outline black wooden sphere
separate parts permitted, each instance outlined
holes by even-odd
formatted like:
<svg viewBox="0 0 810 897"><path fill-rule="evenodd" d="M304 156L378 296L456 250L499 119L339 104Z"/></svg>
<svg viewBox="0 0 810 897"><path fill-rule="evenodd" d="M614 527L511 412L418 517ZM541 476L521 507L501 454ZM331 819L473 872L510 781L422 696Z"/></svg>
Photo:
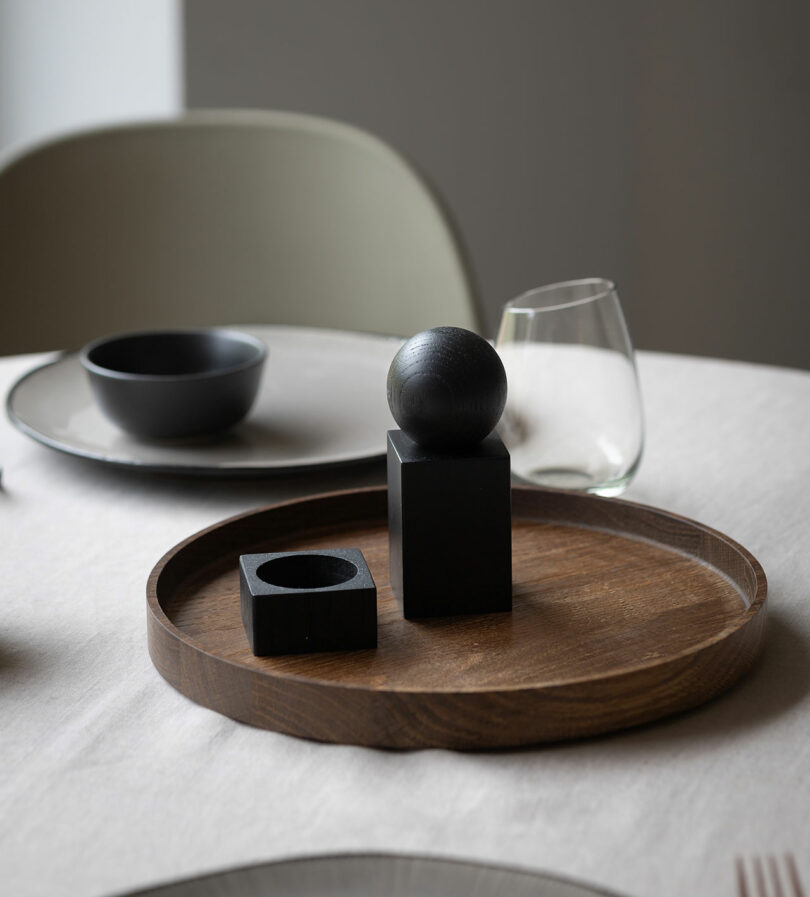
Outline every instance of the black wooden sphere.
<svg viewBox="0 0 810 897"><path fill-rule="evenodd" d="M505 404L507 387L505 369L496 351L485 339L465 329L446 326L421 332L409 339L400 349L390 366L387 383L388 402L394 418L401 429L417 443L427 448L458 450L475 446L493 430L501 415Z"/></svg>

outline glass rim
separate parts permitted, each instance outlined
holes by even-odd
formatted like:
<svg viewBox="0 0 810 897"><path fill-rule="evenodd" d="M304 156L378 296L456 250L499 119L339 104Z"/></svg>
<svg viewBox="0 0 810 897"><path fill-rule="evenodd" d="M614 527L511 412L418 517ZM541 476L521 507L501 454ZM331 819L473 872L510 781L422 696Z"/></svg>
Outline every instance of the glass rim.
<svg viewBox="0 0 810 897"><path fill-rule="evenodd" d="M530 289L504 304L504 311L523 313L537 313L561 310L587 304L602 299L616 291L615 282L605 278L591 277L558 282ZM551 305L539 306L535 304L525 304L528 298L569 287L574 287L584 285L598 285L602 288L591 295Z"/></svg>

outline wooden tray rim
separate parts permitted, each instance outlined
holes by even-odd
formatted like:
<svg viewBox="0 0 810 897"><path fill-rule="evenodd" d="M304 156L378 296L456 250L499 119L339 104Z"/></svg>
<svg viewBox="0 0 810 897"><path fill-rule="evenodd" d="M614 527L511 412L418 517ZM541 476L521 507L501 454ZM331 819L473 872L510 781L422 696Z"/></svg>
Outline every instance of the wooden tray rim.
<svg viewBox="0 0 810 897"><path fill-rule="evenodd" d="M700 642L652 661L648 660L597 674L545 680L541 683L516 685L433 687L386 686L377 688L364 684L319 678L276 670L268 671L241 663L208 651L173 623L163 609L157 596L158 580L168 564L189 545L205 535L245 519L290 506L340 499L361 494L387 493L387 486L373 486L320 493L277 502L233 515L194 533L167 551L153 568L147 582L147 605L150 616L173 639L220 664L224 664L236 669L294 683L355 691L432 696L445 695L531 694L544 693L558 689L603 682L674 664L703 652L746 627L766 608L767 580L763 567L752 553L738 542L720 531L687 517L652 506L614 497L604 497L561 489L519 485L512 487L512 495L550 494L572 499L619 505L687 526L725 544L745 561L753 572L756 584L755 594L749 605L726 627ZM743 588L716 566L684 550L657 540L625 532L617 528L575 523L550 516L538 522L602 532L655 545L703 564L727 581L743 597ZM528 517L513 511L513 518L532 520Z"/></svg>

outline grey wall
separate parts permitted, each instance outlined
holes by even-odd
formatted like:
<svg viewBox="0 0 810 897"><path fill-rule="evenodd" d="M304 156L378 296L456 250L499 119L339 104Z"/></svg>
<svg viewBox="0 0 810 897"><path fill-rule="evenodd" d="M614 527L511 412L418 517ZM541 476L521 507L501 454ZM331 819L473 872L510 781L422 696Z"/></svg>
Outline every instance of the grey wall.
<svg viewBox="0 0 810 897"><path fill-rule="evenodd" d="M0 0L0 151L15 148L75 130L136 119L176 116L183 106L182 23L181 0L76 0L55 3L51 0Z"/></svg>
<svg viewBox="0 0 810 897"><path fill-rule="evenodd" d="M230 0L186 0L186 92L190 107L230 106L291 109L343 119L377 133L415 160L448 200L473 259L490 334L494 332L501 303L530 287L572 277L599 275L617 280L637 347L741 358L810 368L810 176L810 56L801 48L810 20L804 0L636 0Z"/></svg>

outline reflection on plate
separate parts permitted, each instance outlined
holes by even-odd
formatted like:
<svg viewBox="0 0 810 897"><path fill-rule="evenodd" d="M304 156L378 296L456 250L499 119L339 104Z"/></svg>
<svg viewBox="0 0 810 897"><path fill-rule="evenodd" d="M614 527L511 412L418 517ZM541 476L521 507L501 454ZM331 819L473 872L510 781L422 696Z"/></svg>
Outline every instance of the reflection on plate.
<svg viewBox="0 0 810 897"><path fill-rule="evenodd" d="M65 355L24 375L10 391L7 406L9 417L21 431L51 448L98 461L144 469L215 475L278 473L362 461L385 454L386 431L395 426L387 405L386 381L389 364L402 342L398 339L346 332L281 326L236 327L259 337L268 345L269 355L259 396L248 418L224 435L186 442L144 442L124 433L103 416L92 396L87 379L76 354Z"/></svg>
<svg viewBox="0 0 810 897"><path fill-rule="evenodd" d="M127 897L264 897L468 897L472 895L514 897L610 897L610 892L593 888L581 883L544 874L447 859L372 854L308 857L252 866L130 893Z"/></svg>

